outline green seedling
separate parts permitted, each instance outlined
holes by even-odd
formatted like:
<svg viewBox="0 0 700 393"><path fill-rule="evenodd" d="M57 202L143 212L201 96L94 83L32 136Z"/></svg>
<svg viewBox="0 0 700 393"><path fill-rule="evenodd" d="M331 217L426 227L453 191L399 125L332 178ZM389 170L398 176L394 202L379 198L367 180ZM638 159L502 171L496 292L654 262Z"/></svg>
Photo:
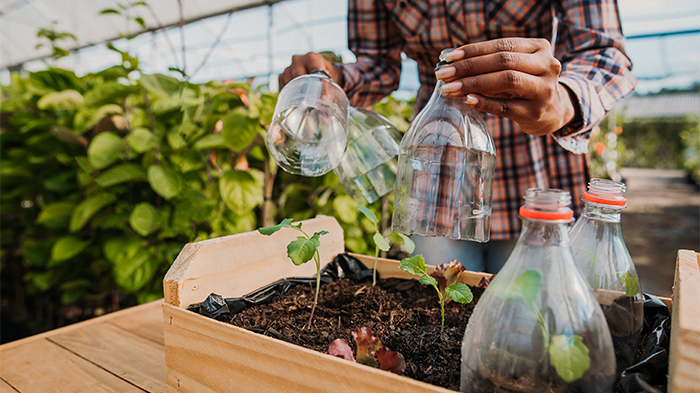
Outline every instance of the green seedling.
<svg viewBox="0 0 700 393"><path fill-rule="evenodd" d="M385 251L389 251L390 245L382 234L379 225L379 221L375 214L364 206L357 206L358 210L363 213L366 218L374 224L375 228L375 233L373 236L373 240L375 244L374 266L373 271L373 285L376 285L376 276L378 255L380 250ZM406 251L410 254L412 254L415 248L414 242L407 236L400 233L392 232L400 236L406 247Z"/></svg>
<svg viewBox="0 0 700 393"><path fill-rule="evenodd" d="M544 338L544 349L543 354L549 354L550 362L562 379L568 383L578 380L589 370L590 366L589 350L579 335L557 335L551 336L543 316L535 304L535 300L543 284L541 274L534 270L526 270L518 276L515 283L506 288L500 288L507 297L516 297L524 299L536 317Z"/></svg>
<svg viewBox="0 0 700 393"><path fill-rule="evenodd" d="M403 355L398 352L391 351L383 345L370 328L366 327L356 329L351 333L357 348L357 359L353 356L353 351L346 340L340 338L333 341L329 346L328 353L334 356L342 358L346 360L363 364L398 374L402 373L405 369L406 365Z"/></svg>
<svg viewBox="0 0 700 393"><path fill-rule="evenodd" d="M470 303L473 299L473 295L469 287L463 283L457 282L459 273L467 269L456 260L453 260L448 263L437 266L431 274L428 274L423 255L417 255L410 258L404 258L400 263L399 268L413 275L421 277L418 281L425 285L430 285L434 287L438 295L441 308L441 335L444 329L444 307L446 303L450 299L460 303Z"/></svg>
<svg viewBox="0 0 700 393"><path fill-rule="evenodd" d="M285 218L281 223L274 226L266 227L258 229L261 234L269 236L283 228L292 228L297 230L303 234L303 236L299 236L287 245L287 254L294 264L298 266L309 261L313 258L316 264L316 286L314 302L307 327L310 329L315 309L317 305L320 287L320 256L318 250L320 243L320 236L328 234L328 232L324 230L317 232L310 236L301 229L302 224L292 225L293 218Z"/></svg>

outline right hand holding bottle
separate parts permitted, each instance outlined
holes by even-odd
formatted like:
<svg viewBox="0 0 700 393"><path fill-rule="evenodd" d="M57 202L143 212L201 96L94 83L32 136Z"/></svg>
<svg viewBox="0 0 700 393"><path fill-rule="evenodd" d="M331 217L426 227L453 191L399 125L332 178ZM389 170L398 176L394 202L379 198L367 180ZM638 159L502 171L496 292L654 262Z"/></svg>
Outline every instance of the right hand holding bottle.
<svg viewBox="0 0 700 393"><path fill-rule="evenodd" d="M292 58L292 64L285 69L278 77L279 87L280 90L293 79L298 76L308 74L315 70L320 69L324 70L339 86L343 86L344 78L340 68L324 58L321 54L313 52L308 52L307 54L301 55L294 55Z"/></svg>

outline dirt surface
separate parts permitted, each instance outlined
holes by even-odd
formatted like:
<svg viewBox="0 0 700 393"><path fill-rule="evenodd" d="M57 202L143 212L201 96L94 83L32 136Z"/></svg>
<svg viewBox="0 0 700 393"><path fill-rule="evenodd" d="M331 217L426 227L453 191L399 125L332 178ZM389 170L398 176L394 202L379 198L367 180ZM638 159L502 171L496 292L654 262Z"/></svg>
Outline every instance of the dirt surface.
<svg viewBox="0 0 700 393"><path fill-rule="evenodd" d="M697 186L689 181L686 171L623 168L620 172L627 187L627 206L622 212L621 220L623 236L640 278L643 292L660 296L671 297L674 280L677 253L679 249L689 249L700 253L700 192Z"/></svg>

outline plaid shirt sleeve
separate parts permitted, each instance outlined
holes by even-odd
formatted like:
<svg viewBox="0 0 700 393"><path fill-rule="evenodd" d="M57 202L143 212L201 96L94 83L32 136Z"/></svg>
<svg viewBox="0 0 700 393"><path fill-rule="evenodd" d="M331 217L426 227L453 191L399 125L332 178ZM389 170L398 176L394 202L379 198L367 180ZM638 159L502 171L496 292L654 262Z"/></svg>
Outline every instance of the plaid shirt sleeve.
<svg viewBox="0 0 700 393"><path fill-rule="evenodd" d="M391 17L385 7L380 1L370 0L348 0L348 47L357 56L357 62L350 64L337 64L343 71L345 80L344 89L350 100L351 105L361 107L371 105L388 95L398 88L401 71L401 54L404 43L399 32L391 21Z"/></svg>
<svg viewBox="0 0 700 393"><path fill-rule="evenodd" d="M578 154L585 154L588 150L588 142L592 128L602 121L615 104L634 89L636 78L631 75L632 64L624 51L624 37L621 29L616 0L605 0L597 2L583 2L579 0L565 0L562 5L563 11L560 33L564 44L557 48L557 57L561 59L562 65L559 81L570 89L576 95L583 123L567 126L552 135L563 148Z"/></svg>

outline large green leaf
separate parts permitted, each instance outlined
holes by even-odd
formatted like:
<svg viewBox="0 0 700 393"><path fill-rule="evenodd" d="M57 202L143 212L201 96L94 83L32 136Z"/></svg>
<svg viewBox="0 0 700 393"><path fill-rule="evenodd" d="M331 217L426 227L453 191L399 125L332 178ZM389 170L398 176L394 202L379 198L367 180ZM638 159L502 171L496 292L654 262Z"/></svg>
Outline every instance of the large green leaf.
<svg viewBox="0 0 700 393"><path fill-rule="evenodd" d="M52 203L44 207L37 218L36 222L51 228L64 228L68 225L71 214L76 205L74 202L61 201Z"/></svg>
<svg viewBox="0 0 700 393"><path fill-rule="evenodd" d="M423 256L419 254L411 257L402 259L399 266L400 269L406 271L412 275L421 276L425 275L427 272L427 268L425 264L425 261Z"/></svg>
<svg viewBox="0 0 700 393"><path fill-rule="evenodd" d="M179 173L171 168L157 165L153 165L148 168L147 176L150 184L154 191L167 200L169 200L177 196L183 188L184 181Z"/></svg>
<svg viewBox="0 0 700 393"><path fill-rule="evenodd" d="M137 86L128 86L116 81L108 81L104 83L96 85L95 87L84 95L84 105L93 107L105 104L110 102L115 103L117 99L121 98L138 91L139 87Z"/></svg>
<svg viewBox="0 0 700 393"><path fill-rule="evenodd" d="M96 169L103 169L110 165L119 159L123 153L125 148L125 143L123 139L113 132L102 132L93 138L88 148L87 154L89 163Z"/></svg>
<svg viewBox="0 0 700 393"><path fill-rule="evenodd" d="M185 148L187 145L187 143L183 136L180 132L179 127L173 127L167 132L166 136L168 143L173 150L179 150Z"/></svg>
<svg viewBox="0 0 700 393"><path fill-rule="evenodd" d="M135 206L129 217L129 222L133 230L140 235L145 237L157 230L160 225L158 213L153 205L147 202L143 202Z"/></svg>
<svg viewBox="0 0 700 393"><path fill-rule="evenodd" d="M357 204L352 198L347 195L341 195L336 197L333 201L333 207L334 211L341 220L347 223L353 223L357 222L357 214L358 210L356 208Z"/></svg>
<svg viewBox="0 0 700 393"><path fill-rule="evenodd" d="M313 258L315 252L320 245L320 235L326 234L329 232L323 231L319 233L316 233L309 238L301 236L297 237L297 240L292 241L287 247L287 253L289 257L295 265L300 265L307 262Z"/></svg>
<svg viewBox="0 0 700 393"><path fill-rule="evenodd" d="M162 96L170 97L179 94L181 87L181 82L178 80L172 77L160 74L155 74L149 75L145 74L141 74L140 81L141 85L151 93Z"/></svg>
<svg viewBox="0 0 700 393"><path fill-rule="evenodd" d="M73 123L74 129L82 133L87 130L93 127L101 120L108 115L117 114L123 115L124 113L123 109L118 104L107 104L97 108L97 109L85 106L79 109L74 118Z"/></svg>
<svg viewBox="0 0 700 393"><path fill-rule="evenodd" d="M240 151L252 143L261 128L256 119L250 118L244 108L238 107L229 113L224 119L222 134L226 146L235 151Z"/></svg>
<svg viewBox="0 0 700 393"><path fill-rule="evenodd" d="M58 92L52 92L45 95L37 101L37 107L42 110L75 110L79 108L83 102L83 96L77 91L72 89L69 89Z"/></svg>
<svg viewBox="0 0 700 393"><path fill-rule="evenodd" d="M198 150L211 149L213 148L224 147L225 143L222 135L220 134L210 134L203 137L194 144L193 149Z"/></svg>
<svg viewBox="0 0 700 393"><path fill-rule="evenodd" d="M51 249L54 238L50 238L43 240L25 239L22 243L21 250L25 260L32 266L44 266L50 259Z"/></svg>
<svg viewBox="0 0 700 393"><path fill-rule="evenodd" d="M102 187L107 187L129 181L143 181L147 180L146 172L139 166L134 164L124 164L109 169L95 179L96 182Z"/></svg>
<svg viewBox="0 0 700 393"><path fill-rule="evenodd" d="M103 245L103 251L106 258L112 262L112 269L115 281L122 290L129 293L137 291L147 284L152 279L157 262L154 258L147 250L139 237L133 236L129 238L120 237L108 239Z"/></svg>
<svg viewBox="0 0 700 393"><path fill-rule="evenodd" d="M53 245L51 252L51 257L54 262L59 263L67 260L81 253L87 246L90 242L86 240L83 240L71 235L60 237Z"/></svg>
<svg viewBox="0 0 700 393"><path fill-rule="evenodd" d="M261 181L250 173L241 171L227 171L219 180L219 185L221 196L226 206L236 213L240 215L247 213L263 202L263 186Z"/></svg>
<svg viewBox="0 0 700 393"><path fill-rule="evenodd" d="M149 130L144 128L134 128L128 137L127 140L131 148L138 153L144 153L154 149L158 144L158 139L156 135Z"/></svg>
<svg viewBox="0 0 700 393"><path fill-rule="evenodd" d="M519 275L516 281L515 286L511 289L518 294L522 296L530 302L534 302L540 289L542 286L542 278L539 272L532 270L527 270Z"/></svg>
<svg viewBox="0 0 700 393"><path fill-rule="evenodd" d="M76 206L71 215L69 228L70 232L75 232L81 229L90 219L96 213L105 206L110 204L116 201L116 197L113 195L108 193L104 193L93 196L82 202L77 206Z"/></svg>

